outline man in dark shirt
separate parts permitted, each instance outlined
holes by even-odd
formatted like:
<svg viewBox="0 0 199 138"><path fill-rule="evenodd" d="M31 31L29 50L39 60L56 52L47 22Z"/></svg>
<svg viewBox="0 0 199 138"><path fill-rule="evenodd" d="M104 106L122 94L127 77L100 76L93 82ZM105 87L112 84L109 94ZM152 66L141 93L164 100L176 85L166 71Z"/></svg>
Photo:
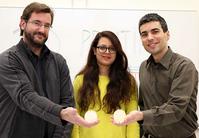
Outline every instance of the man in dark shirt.
<svg viewBox="0 0 199 138"><path fill-rule="evenodd" d="M196 102L198 87L198 73L193 63L187 58L178 54L173 52L167 43L170 37L167 25L165 21L162 17L155 13L150 13L142 17L139 23L139 32L141 37L142 43L146 51L152 55L148 59L141 64L139 74L140 79L139 96L139 101L140 111L133 111L128 114L123 122L119 123L113 122L117 125L125 125L132 122L139 121L143 127L144 133L143 138L195 138L195 130L198 128L196 110Z"/></svg>
<svg viewBox="0 0 199 138"><path fill-rule="evenodd" d="M49 50L45 44L53 21L53 12L47 5L35 2L28 5L24 10L19 24L21 31L22 38L18 44L0 54L0 132L0 138L70 138L70 135L72 126L69 122L87 127L91 127L97 123L97 121L91 122L87 122L79 115L74 107L73 90L68 67L64 58L59 54Z"/></svg>

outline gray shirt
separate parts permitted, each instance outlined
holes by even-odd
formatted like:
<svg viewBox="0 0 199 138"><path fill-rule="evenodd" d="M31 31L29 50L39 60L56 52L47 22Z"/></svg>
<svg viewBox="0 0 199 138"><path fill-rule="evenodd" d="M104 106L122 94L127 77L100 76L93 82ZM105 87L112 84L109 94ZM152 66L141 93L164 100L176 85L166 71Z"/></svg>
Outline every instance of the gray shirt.
<svg viewBox="0 0 199 138"><path fill-rule="evenodd" d="M198 126L197 122L196 107L196 102L198 87L198 73L193 63L187 58L175 53L169 48L167 52L164 56L159 63L155 63L152 56L147 60L142 63L140 69L140 78L139 101L139 105L144 114L143 127L145 132L159 138L186 138L194 133Z"/></svg>

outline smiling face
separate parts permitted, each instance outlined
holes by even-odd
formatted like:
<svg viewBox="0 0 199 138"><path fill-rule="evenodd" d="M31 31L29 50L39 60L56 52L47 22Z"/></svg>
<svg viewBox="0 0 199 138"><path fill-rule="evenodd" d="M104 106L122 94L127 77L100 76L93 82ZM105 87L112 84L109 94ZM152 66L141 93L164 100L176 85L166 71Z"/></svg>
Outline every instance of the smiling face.
<svg viewBox="0 0 199 138"><path fill-rule="evenodd" d="M24 30L23 38L25 42L29 43L30 44L35 47L39 48L43 46L46 41L47 41L50 27L51 23L51 15L48 13L36 13L34 11L28 21L21 19L20 26L22 30Z"/></svg>
<svg viewBox="0 0 199 138"><path fill-rule="evenodd" d="M115 60L116 56L116 52L113 52L113 53L108 50L111 49L109 48L114 49L114 47L109 39L105 37L101 37L98 42L97 46L103 46L105 47L110 49L105 49L107 50L105 52L101 52L99 48L94 48L94 53L96 56L97 62L99 67L107 67L109 68Z"/></svg>
<svg viewBox="0 0 199 138"><path fill-rule="evenodd" d="M157 21L152 21L147 23L146 23L140 26L140 34L142 43L144 47L147 52L151 53L155 60L158 61L163 57L166 52L168 48L168 43L167 43L169 39L169 33L168 31L164 32L159 22Z"/></svg>

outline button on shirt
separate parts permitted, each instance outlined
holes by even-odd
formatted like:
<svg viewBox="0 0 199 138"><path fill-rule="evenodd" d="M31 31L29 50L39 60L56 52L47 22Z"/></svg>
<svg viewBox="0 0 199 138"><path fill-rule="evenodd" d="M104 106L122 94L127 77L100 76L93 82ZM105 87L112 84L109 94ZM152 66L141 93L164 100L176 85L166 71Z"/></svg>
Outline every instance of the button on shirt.
<svg viewBox="0 0 199 138"><path fill-rule="evenodd" d="M186 138L194 133L198 126L197 122L196 107L196 101L198 85L198 73L193 63L187 58L175 53L169 48L167 52L164 56L159 63L156 63L151 55L148 60L147 60L142 63L140 69L140 78L139 101L139 105L144 114L143 127L145 132L150 134L158 138Z"/></svg>

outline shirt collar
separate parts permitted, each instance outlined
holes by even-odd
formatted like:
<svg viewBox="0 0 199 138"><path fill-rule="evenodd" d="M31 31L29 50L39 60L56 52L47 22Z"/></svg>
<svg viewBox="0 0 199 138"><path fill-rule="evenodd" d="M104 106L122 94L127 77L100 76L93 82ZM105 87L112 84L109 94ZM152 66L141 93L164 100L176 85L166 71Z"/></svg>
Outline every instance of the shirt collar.
<svg viewBox="0 0 199 138"><path fill-rule="evenodd" d="M168 49L166 53L160 61L159 64L160 64L167 69L169 69L170 63L172 58L173 52L170 48L169 46ZM152 64L156 64L154 59L152 55L150 55L150 56L147 60L146 68L147 66L147 69L150 65L150 64L154 63Z"/></svg>
<svg viewBox="0 0 199 138"><path fill-rule="evenodd" d="M32 52L32 51L23 40L22 38L20 41L20 46L21 44L23 48L26 52L28 56L32 58L33 57L39 57ZM46 45L43 45L40 58L44 58L49 55L50 51Z"/></svg>

